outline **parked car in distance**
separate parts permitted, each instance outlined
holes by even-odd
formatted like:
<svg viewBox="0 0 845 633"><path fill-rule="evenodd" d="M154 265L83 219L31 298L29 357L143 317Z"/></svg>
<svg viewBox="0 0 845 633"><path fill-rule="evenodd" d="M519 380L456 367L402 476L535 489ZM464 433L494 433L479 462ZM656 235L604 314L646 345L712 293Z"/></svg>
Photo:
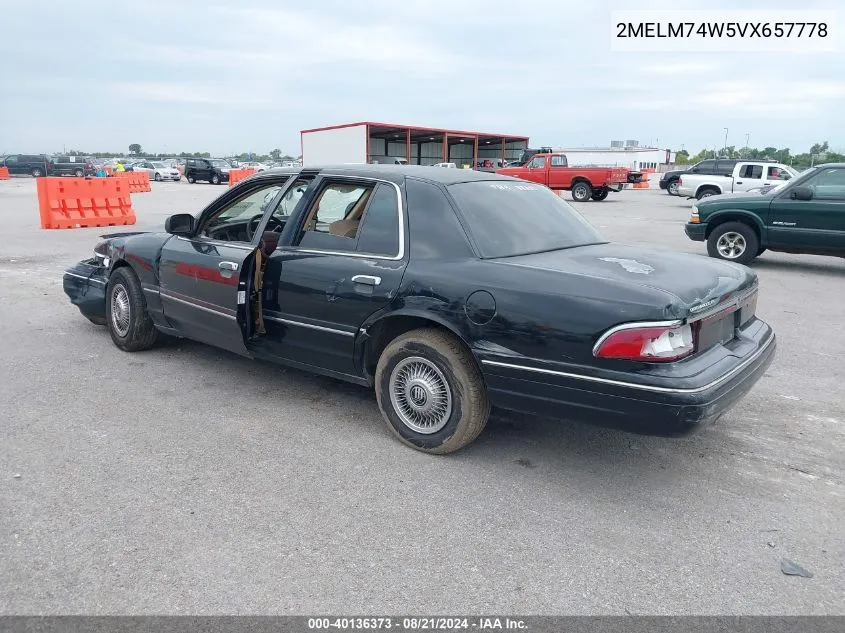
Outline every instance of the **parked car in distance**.
<svg viewBox="0 0 845 633"><path fill-rule="evenodd" d="M770 184L777 184L790 179L799 174L795 170L788 166L782 164L756 161L738 161L730 174L725 175L683 174L678 181L678 195L690 198L702 199L709 196L742 191Z"/></svg>
<svg viewBox="0 0 845 633"><path fill-rule="evenodd" d="M672 170L663 172L659 181L659 187L666 190L669 195L678 195L678 181L682 175L687 174L718 175L731 175L738 160L732 159L723 159L707 159L699 162L686 169L680 170Z"/></svg>
<svg viewBox="0 0 845 633"><path fill-rule="evenodd" d="M574 201L583 202L590 200L600 201L606 199L610 191L619 191L627 185L629 169L620 167L607 168L603 167L569 167L565 154L557 153L536 153L526 165L496 169L497 174L511 176L545 185L554 190L569 190Z"/></svg>
<svg viewBox="0 0 845 633"><path fill-rule="evenodd" d="M47 171L48 175L53 176L68 176L83 177L93 175L96 170L91 159L85 157L79 156L58 155L52 157L48 160Z"/></svg>
<svg viewBox="0 0 845 633"><path fill-rule="evenodd" d="M747 264L766 250L794 253L845 256L845 164L827 164L814 167L765 193L753 195L712 196L694 203L692 214L685 226L686 235L694 241L706 241L708 253L711 257Z"/></svg>
<svg viewBox="0 0 845 633"><path fill-rule="evenodd" d="M433 165L434 167L445 168L449 168L453 169L457 168L457 165L453 162L440 162L442 163L437 163Z"/></svg>
<svg viewBox="0 0 845 633"><path fill-rule="evenodd" d="M168 167L164 162L154 161L144 161L133 164L131 170L137 172L142 171L148 173L151 180L160 181L166 180L177 181L181 181L181 173L174 167Z"/></svg>
<svg viewBox="0 0 845 633"><path fill-rule="evenodd" d="M31 175L35 177L47 175L48 157L42 154L38 155L24 154L12 154L4 156L0 165L8 168L10 175Z"/></svg>
<svg viewBox="0 0 845 633"><path fill-rule="evenodd" d="M250 357L283 364L374 388L387 427L405 444L428 453L450 453L472 442L485 426L491 407L592 422L642 433L675 436L687 434L721 415L747 393L772 360L776 345L773 330L756 315L757 275L745 267L669 251L655 251L607 242L573 207L543 185L473 170L404 166L362 165L263 172L235 185L196 216L182 212L167 219L164 232L111 234L94 246L94 257L80 262L63 275L65 293L89 320L107 325L114 344L128 352L150 348L161 333L198 340Z"/></svg>
<svg viewBox="0 0 845 633"><path fill-rule="evenodd" d="M371 158L370 164L395 165L407 165L407 160L403 157L379 156Z"/></svg>
<svg viewBox="0 0 845 633"><path fill-rule="evenodd" d="M248 168L255 169L256 173L264 171L271 168L266 164L255 161L249 161L247 162L243 162L239 164L239 168Z"/></svg>
<svg viewBox="0 0 845 633"><path fill-rule="evenodd" d="M185 166L185 177L189 183L194 183L197 181L205 181L216 185L229 181L229 173L232 168L230 163L222 159L192 158L187 158Z"/></svg>

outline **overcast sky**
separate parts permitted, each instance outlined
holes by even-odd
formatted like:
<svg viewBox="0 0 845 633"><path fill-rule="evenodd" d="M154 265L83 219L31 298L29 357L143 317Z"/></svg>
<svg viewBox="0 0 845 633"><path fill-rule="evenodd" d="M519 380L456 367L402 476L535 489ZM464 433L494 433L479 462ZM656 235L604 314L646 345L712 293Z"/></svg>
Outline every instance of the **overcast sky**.
<svg viewBox="0 0 845 633"><path fill-rule="evenodd" d="M743 146L748 131L752 146L776 145L804 152L812 142L829 140L833 149L845 149L845 49L834 53L702 53L694 54L612 53L610 47L611 8L703 8L701 2L648 2L545 0L353 1L159 0L52 1L0 0L0 152L46 152L73 148L85 151L124 151L135 141L151 152L208 151L218 155L244 151L299 153L301 129L364 120L529 135L533 145L574 146L608 145L612 139L633 139L674 149L722 146L725 127L729 127L728 144ZM705 8L834 8L840 5L839 23L845 29L845 4L838 2L723 2L712 0Z"/></svg>

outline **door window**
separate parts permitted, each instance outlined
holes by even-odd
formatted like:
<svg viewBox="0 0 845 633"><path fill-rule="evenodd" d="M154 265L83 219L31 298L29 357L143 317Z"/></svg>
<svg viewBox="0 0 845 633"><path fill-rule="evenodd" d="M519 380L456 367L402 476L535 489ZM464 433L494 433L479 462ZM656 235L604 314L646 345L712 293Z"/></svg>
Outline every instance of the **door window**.
<svg viewBox="0 0 845 633"><path fill-rule="evenodd" d="M229 204L206 219L199 233L200 237L224 241L250 242L252 236L267 208L282 188L283 184L273 184L261 188Z"/></svg>
<svg viewBox="0 0 845 633"><path fill-rule="evenodd" d="M751 179L762 179L763 167L759 165L748 164L741 167L739 176L740 178Z"/></svg>
<svg viewBox="0 0 845 633"><path fill-rule="evenodd" d="M690 170L691 173L696 173L709 174L714 173L715 165L715 161L711 160L707 160L700 163L692 167Z"/></svg>
<svg viewBox="0 0 845 633"><path fill-rule="evenodd" d="M393 257L399 253L399 241L400 229L397 193L393 186L385 184L380 184L374 193L361 223L356 249L357 252Z"/></svg>
<svg viewBox="0 0 845 633"><path fill-rule="evenodd" d="M17 156L11 155L13 156L7 156L4 161L6 165L14 165L18 164L18 156Z"/></svg>
<svg viewBox="0 0 845 633"><path fill-rule="evenodd" d="M551 167L567 167L567 161L565 156L551 156Z"/></svg>
<svg viewBox="0 0 845 633"><path fill-rule="evenodd" d="M716 161L715 166L712 173L715 175L731 176L736 165L736 161Z"/></svg>
<svg viewBox="0 0 845 633"><path fill-rule="evenodd" d="M779 167L773 166L769 166L767 171L768 179L771 180L788 180L792 177L787 171Z"/></svg>
<svg viewBox="0 0 845 633"><path fill-rule="evenodd" d="M821 171L802 184L813 189L813 200L828 200L845 201L845 169L839 168L828 168Z"/></svg>
<svg viewBox="0 0 845 633"><path fill-rule="evenodd" d="M529 168L545 168L546 162L546 157L536 157L532 159L530 165L529 163Z"/></svg>

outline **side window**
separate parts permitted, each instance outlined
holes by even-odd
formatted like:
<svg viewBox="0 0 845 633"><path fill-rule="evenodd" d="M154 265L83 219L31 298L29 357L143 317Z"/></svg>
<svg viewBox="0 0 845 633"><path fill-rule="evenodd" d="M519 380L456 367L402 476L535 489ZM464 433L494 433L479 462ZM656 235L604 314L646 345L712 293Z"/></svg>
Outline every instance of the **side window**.
<svg viewBox="0 0 845 633"><path fill-rule="evenodd" d="M313 180L312 176L307 178L301 178L297 179L284 195L273 213L273 217L278 220L285 222L292 216L297 206L302 199Z"/></svg>
<svg viewBox="0 0 845 633"><path fill-rule="evenodd" d="M356 250L360 252L386 256L396 256L399 251L399 239L400 231L398 203L396 189L391 185L379 184L374 193L361 223Z"/></svg>
<svg viewBox="0 0 845 633"><path fill-rule="evenodd" d="M691 173L709 174L713 173L715 166L715 161L704 161L692 167L690 170Z"/></svg>
<svg viewBox="0 0 845 633"><path fill-rule="evenodd" d="M813 190L813 199L818 200L845 201L845 169L830 168L832 169L825 169L804 184Z"/></svg>
<svg viewBox="0 0 845 633"><path fill-rule="evenodd" d="M551 167L567 167L567 162L565 156L553 155L551 158Z"/></svg>
<svg viewBox="0 0 845 633"><path fill-rule="evenodd" d="M739 177L749 179L761 179L762 177L763 167L760 165L756 165L748 164L743 166L740 170Z"/></svg>
<svg viewBox="0 0 845 633"><path fill-rule="evenodd" d="M736 163L732 161L716 161L712 173L715 175L727 176L731 176L736 165Z"/></svg>
<svg viewBox="0 0 845 633"><path fill-rule="evenodd" d="M282 188L282 184L273 184L259 189L231 203L207 219L200 231L200 235L207 238L226 241L250 242L253 233L257 227L268 205L275 197Z"/></svg>
<svg viewBox="0 0 845 633"><path fill-rule="evenodd" d="M546 157L536 157L532 159L529 165L529 168L545 168L546 162Z"/></svg>
<svg viewBox="0 0 845 633"><path fill-rule="evenodd" d="M792 177L788 172L778 167L770 166L768 169L768 180L788 180Z"/></svg>
<svg viewBox="0 0 845 633"><path fill-rule="evenodd" d="M18 156L12 155L11 156L7 156L4 161L6 165L13 165L18 164Z"/></svg>
<svg viewBox="0 0 845 633"><path fill-rule="evenodd" d="M299 244L300 247L333 250L353 251L363 213L373 192L374 186L355 183L330 182L319 194L308 211Z"/></svg>

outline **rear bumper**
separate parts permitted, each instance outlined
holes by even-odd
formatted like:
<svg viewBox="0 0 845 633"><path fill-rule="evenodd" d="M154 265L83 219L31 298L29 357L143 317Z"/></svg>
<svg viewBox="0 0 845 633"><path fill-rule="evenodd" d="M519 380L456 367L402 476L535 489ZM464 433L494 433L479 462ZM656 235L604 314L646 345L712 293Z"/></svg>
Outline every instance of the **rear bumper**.
<svg viewBox="0 0 845 633"><path fill-rule="evenodd" d="M687 222L684 229L685 233L690 240L702 242L706 240L706 231L707 225L702 223L693 223Z"/></svg>
<svg viewBox="0 0 845 633"><path fill-rule="evenodd" d="M78 263L65 271L63 278L63 288L73 305L77 306L82 314L90 318L104 318L106 314L105 297L107 281L106 274L107 270L94 259L89 259Z"/></svg>
<svg viewBox="0 0 845 633"><path fill-rule="evenodd" d="M717 419L739 401L763 375L775 357L776 339L771 327L759 320L752 333L741 335L743 348L752 350L741 357L732 359L724 370L715 378L707 371L709 378L701 384L686 380L677 380L674 386L635 383L640 377L633 376L627 381L541 369L515 359L508 362L483 359L482 366L491 403L501 408L556 418L570 419L641 434L672 437L687 435ZM725 367L724 357L718 367Z"/></svg>

